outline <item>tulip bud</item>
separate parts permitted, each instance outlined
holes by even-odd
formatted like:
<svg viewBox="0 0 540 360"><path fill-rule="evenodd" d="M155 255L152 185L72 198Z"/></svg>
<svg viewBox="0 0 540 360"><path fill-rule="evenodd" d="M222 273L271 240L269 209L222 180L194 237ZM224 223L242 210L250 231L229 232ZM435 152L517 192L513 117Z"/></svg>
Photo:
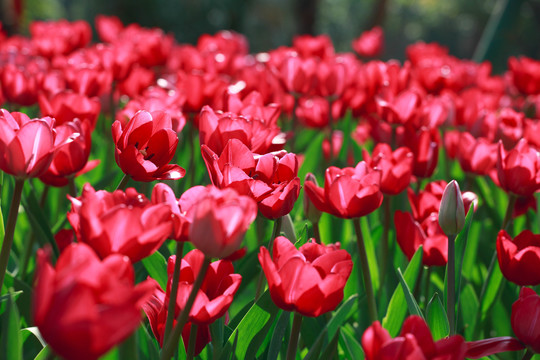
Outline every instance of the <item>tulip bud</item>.
<svg viewBox="0 0 540 360"><path fill-rule="evenodd" d="M453 179L445 188L442 198L439 211L439 224L446 235L454 235L459 233L464 226L465 220L465 213L463 200L458 183Z"/></svg>
<svg viewBox="0 0 540 360"><path fill-rule="evenodd" d="M321 211L317 209L311 201L309 197L305 194L303 199L304 213L306 217L310 222L314 223L318 223L322 213ZM312 173L307 173L304 182L311 181L318 187L317 179Z"/></svg>

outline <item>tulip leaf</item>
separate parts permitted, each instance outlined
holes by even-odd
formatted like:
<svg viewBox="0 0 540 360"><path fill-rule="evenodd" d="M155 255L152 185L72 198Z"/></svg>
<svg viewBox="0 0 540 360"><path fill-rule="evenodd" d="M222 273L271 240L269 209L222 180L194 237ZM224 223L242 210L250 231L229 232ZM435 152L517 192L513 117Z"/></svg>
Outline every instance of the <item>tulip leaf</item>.
<svg viewBox="0 0 540 360"><path fill-rule="evenodd" d="M427 323L431 330L434 340L438 340L448 336L449 332L449 322L443 305L437 292L436 292L431 299L428 304L426 312L426 318Z"/></svg>
<svg viewBox="0 0 540 360"><path fill-rule="evenodd" d="M48 345L47 345L38 353L34 359L35 360L45 360L49 359L52 353Z"/></svg>
<svg viewBox="0 0 540 360"><path fill-rule="evenodd" d="M398 278L404 292L405 298L409 311L411 315L417 315L423 318L424 317L417 302L408 285L404 278L400 268L397 269Z"/></svg>
<svg viewBox="0 0 540 360"><path fill-rule="evenodd" d="M166 289L167 279L167 263L164 257L159 251L155 251L153 254L143 259L142 258L142 263L150 276L151 277L158 282L162 289Z"/></svg>
<svg viewBox="0 0 540 360"><path fill-rule="evenodd" d="M321 152L322 144L324 137L324 132L319 132L314 138L310 139L310 143L307 149L304 154L305 154L303 162L298 172L298 176L302 182L307 173L311 172L315 173L319 164L321 163Z"/></svg>
<svg viewBox="0 0 540 360"><path fill-rule="evenodd" d="M268 331L272 325L274 319L278 311L272 300L267 290L250 309L235 329L229 338L223 349L221 359L225 359L230 352L235 342L237 341L234 351L234 357L241 359L247 358L250 359L255 358L260 346L264 341Z"/></svg>
<svg viewBox="0 0 540 360"><path fill-rule="evenodd" d="M306 360L318 359L323 350L324 342L327 339L332 340L340 328L347 319L357 303L358 294L354 294L347 299L333 314L333 316L321 332L314 344L312 346L308 353L303 359Z"/></svg>
<svg viewBox="0 0 540 360"><path fill-rule="evenodd" d="M364 353L361 344L357 341L357 337L354 332L355 331L349 327L352 327L348 324L342 327L340 331L339 343L345 354L347 359L351 359L360 360L364 359Z"/></svg>
<svg viewBox="0 0 540 360"><path fill-rule="evenodd" d="M407 313L406 301L404 291L400 284L398 284L390 300L386 315L383 319L382 325L389 333L393 337L397 336ZM403 275L404 280L408 286L414 288L422 265L422 257L423 251L421 245L409 263Z"/></svg>
<svg viewBox="0 0 540 360"><path fill-rule="evenodd" d="M291 313L287 311L283 311L278 320L273 332L272 337L268 351L267 360L277 360L279 354L283 344L283 339L287 329L289 325L290 317Z"/></svg>
<svg viewBox="0 0 540 360"><path fill-rule="evenodd" d="M488 313L494 304L498 296L501 285L503 280L503 276L498 265L494 263L490 274L488 274L486 289L480 301L481 305L481 317L482 321L485 319Z"/></svg>
<svg viewBox="0 0 540 360"><path fill-rule="evenodd" d="M5 233L5 229L4 225L2 209L2 198L1 196L3 187L3 183L4 179L3 172L0 172L0 240L0 246L2 245Z"/></svg>
<svg viewBox="0 0 540 360"><path fill-rule="evenodd" d="M360 218L361 229L364 239L365 246L368 260L369 258L368 264L370 272L372 282L373 290L376 294L378 292L380 284L379 273L379 267L377 263L377 257L375 253L375 248L372 236L371 237L372 232L370 230L368 220L366 216Z"/></svg>
<svg viewBox="0 0 540 360"><path fill-rule="evenodd" d="M149 333L148 329L143 324L138 328L137 333L137 338L139 357L141 359L155 359L159 358L159 346L153 335Z"/></svg>
<svg viewBox="0 0 540 360"><path fill-rule="evenodd" d="M35 196L35 191L29 190L24 192L21 202L23 206L32 227L32 229L37 236L37 240L45 239L53 249L53 254L55 258L60 254L50 226L43 210ZM42 247L45 244L41 243Z"/></svg>
<svg viewBox="0 0 540 360"><path fill-rule="evenodd" d="M468 283L464 288L461 295L460 306L462 314L464 329L465 340L473 340L473 336L476 324L476 316L478 312L479 302L476 294L472 285Z"/></svg>
<svg viewBox="0 0 540 360"><path fill-rule="evenodd" d="M29 327L21 329L20 330L24 337L24 333L28 333L34 335L36 338L41 344L44 348L47 344L46 342L43 338L38 328L36 327Z"/></svg>
<svg viewBox="0 0 540 360"><path fill-rule="evenodd" d="M15 360L22 360L22 338L20 330L20 321L18 309L10 293L10 295L7 301L7 305L6 310L2 317L3 317L1 327L2 329L0 339L0 352L6 359Z"/></svg>

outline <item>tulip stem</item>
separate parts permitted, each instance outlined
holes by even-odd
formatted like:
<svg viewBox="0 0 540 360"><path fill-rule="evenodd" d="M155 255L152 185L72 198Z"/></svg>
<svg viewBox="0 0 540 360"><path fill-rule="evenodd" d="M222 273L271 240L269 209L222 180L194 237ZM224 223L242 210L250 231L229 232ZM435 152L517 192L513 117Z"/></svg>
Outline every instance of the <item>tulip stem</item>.
<svg viewBox="0 0 540 360"><path fill-rule="evenodd" d="M74 176L70 176L68 179L69 193L69 195L75 198L78 196L78 192L75 183Z"/></svg>
<svg viewBox="0 0 540 360"><path fill-rule="evenodd" d="M296 359L296 355L299 336L301 324L303 319L302 315L294 311L293 322L289 340L286 360L292 360Z"/></svg>
<svg viewBox="0 0 540 360"><path fill-rule="evenodd" d="M449 324L450 336L455 335L455 244L456 234L448 234L448 251L447 274L447 313Z"/></svg>
<svg viewBox="0 0 540 360"><path fill-rule="evenodd" d="M370 324L377 320L377 312L375 299L369 267L367 255L363 237L360 224L360 218L354 218L353 221L357 237L357 244L359 252L361 269L367 298L369 316L370 318Z"/></svg>
<svg viewBox="0 0 540 360"><path fill-rule="evenodd" d="M274 222L274 224L272 234L268 244L268 249L271 255L274 239L280 234L282 221L282 217L278 217ZM258 280L257 285L255 297L256 302L259 298L263 289L264 285L264 271L261 269Z"/></svg>
<svg viewBox="0 0 540 360"><path fill-rule="evenodd" d="M527 349L522 358L522 360L530 360L534 354L534 352L529 349Z"/></svg>
<svg viewBox="0 0 540 360"><path fill-rule="evenodd" d="M18 215L18 211L20 204L24 182L24 179L16 179L11 202L5 230L5 234L0 253L0 289L4 283L5 274L7 270L7 267L13 242L14 234L15 227Z"/></svg>
<svg viewBox="0 0 540 360"><path fill-rule="evenodd" d="M175 308L178 291L178 285L180 274L181 261L183 254L184 242L182 241L176 243L176 258L173 276L171 287L171 290L167 312L167 315L163 339L168 339L173 323L175 312Z"/></svg>
<svg viewBox="0 0 540 360"><path fill-rule="evenodd" d="M171 334L168 339L164 339L164 347L163 347L160 359L163 360L171 359L178 344L183 329L188 321L190 312L206 274L208 268L211 262L211 258L205 256L205 258L194 283L193 284L191 292L185 305L177 319L177 322L173 329Z"/></svg>
<svg viewBox="0 0 540 360"><path fill-rule="evenodd" d="M126 187L129 180L129 176L126 174L125 173L122 179L118 185L116 189L116 190L120 190L124 191Z"/></svg>
<svg viewBox="0 0 540 360"><path fill-rule="evenodd" d="M319 224L318 222L313 222L315 223L312 223L313 230L315 239L318 244L322 244L322 241L320 233Z"/></svg>
<svg viewBox="0 0 540 360"><path fill-rule="evenodd" d="M391 201L392 197L386 195L383 199L383 205L382 203L383 211L383 231L381 239L381 272L380 283L384 284L388 266L389 248L388 244L391 213ZM383 288L381 285L381 289Z"/></svg>
<svg viewBox="0 0 540 360"><path fill-rule="evenodd" d="M517 195L513 194L509 194L508 204L507 207L505 215L503 221L501 229L506 230L511 220L514 209L517 199Z"/></svg>
<svg viewBox="0 0 540 360"><path fill-rule="evenodd" d="M186 360L193 360L194 356L196 342L197 336L198 325L193 323L192 322L191 326L187 351L187 355Z"/></svg>

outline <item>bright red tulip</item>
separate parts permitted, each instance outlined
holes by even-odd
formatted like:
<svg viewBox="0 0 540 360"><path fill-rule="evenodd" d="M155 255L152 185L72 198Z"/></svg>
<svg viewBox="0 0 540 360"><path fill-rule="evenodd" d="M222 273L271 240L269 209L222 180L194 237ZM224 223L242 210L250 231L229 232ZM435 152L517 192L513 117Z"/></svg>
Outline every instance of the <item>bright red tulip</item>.
<svg viewBox="0 0 540 360"><path fill-rule="evenodd" d="M363 32L357 39L353 40L352 44L352 48L361 56L366 57L375 57L380 56L383 50L384 42L384 34L382 28L377 26L369 30Z"/></svg>
<svg viewBox="0 0 540 360"><path fill-rule="evenodd" d="M135 180L148 182L156 180L176 180L182 178L185 174L185 170L176 164L169 164L175 154L178 138L172 127L171 117L166 113L157 111L152 113L142 110L135 114L126 127L122 128L120 121L115 121L112 126L113 140L116 145L115 158L118 165L124 173L130 176Z"/></svg>
<svg viewBox="0 0 540 360"><path fill-rule="evenodd" d="M327 35L320 35L316 36L308 35L300 35L293 38L293 48L297 51L299 56L303 58L310 58L312 57L316 58L325 59L334 56L334 47L331 38Z"/></svg>
<svg viewBox="0 0 540 360"><path fill-rule="evenodd" d="M37 75L40 71L33 66L24 65L24 69L13 64L8 63L1 68L0 75L0 84L4 96L7 101L24 106L29 106L35 104L37 101L38 86Z"/></svg>
<svg viewBox="0 0 540 360"><path fill-rule="evenodd" d="M507 152L503 147L501 142L499 144L498 155L496 164L499 186L504 190L511 193L526 197L531 195L540 189L540 153L535 149L529 146L526 140L522 139L514 148Z"/></svg>
<svg viewBox="0 0 540 360"><path fill-rule="evenodd" d="M481 175L487 175L493 171L494 171L497 159L497 145L490 142L484 138L474 138L469 132L464 132L459 135L459 139L456 145L456 155L462 169L466 172Z"/></svg>
<svg viewBox="0 0 540 360"><path fill-rule="evenodd" d="M428 326L421 317L414 315L408 317L403 324L400 336L392 338L386 329L382 328L381 324L377 321L372 324L364 333L361 341L365 354L367 360L437 360L441 359L456 360L465 360L465 356L467 349L465 341L461 335L455 335L435 342Z"/></svg>
<svg viewBox="0 0 540 360"><path fill-rule="evenodd" d="M61 187L67 185L69 176L78 176L91 170L99 164L99 160L88 161L91 149L91 124L86 120L82 122L77 119L73 121L68 122L55 127L57 134L55 141L55 145L57 148L52 161L47 171L39 176L40 180L49 185Z"/></svg>
<svg viewBox="0 0 540 360"><path fill-rule="evenodd" d="M351 256L344 250L340 250L338 246L334 245L327 246L318 244L312 241L305 244L298 249L285 237L279 236L274 240L272 260L269 252L265 247L261 247L258 257L268 282L270 294L275 304L286 311L295 311L305 316L317 317L336 308L343 298L343 290L353 267Z"/></svg>
<svg viewBox="0 0 540 360"><path fill-rule="evenodd" d="M100 257L104 258L112 254L121 254L127 256L134 263L150 255L159 248L172 232L173 226L171 210L167 204L159 204L153 205L144 195L140 194L133 188L128 188L125 192L117 190L112 193L102 190L96 191L87 183L83 189L81 197L75 198L69 197L73 207L68 216L68 220L76 232L78 241L85 243L92 247Z"/></svg>
<svg viewBox="0 0 540 360"><path fill-rule="evenodd" d="M50 263L49 258L45 251L39 250L37 254L37 266L33 305L33 315L34 323L49 346L58 354L67 360L95 360L128 337L141 323L141 307L151 296L153 289L152 282L146 281L134 286L134 270L128 258L120 255L110 255L102 260L85 244L70 244L60 255L54 268Z"/></svg>
<svg viewBox="0 0 540 360"><path fill-rule="evenodd" d="M54 123L54 119L47 117L40 119L31 119L25 114L16 112L10 113L4 109L0 109L0 169L18 178L24 178L37 177L44 173L48 168L52 160L56 150L55 145L56 132L53 128Z"/></svg>
<svg viewBox="0 0 540 360"><path fill-rule="evenodd" d="M356 218L369 214L378 208L382 202L383 196L380 190L380 172L369 168L365 161L361 161L353 168L349 167L342 169L332 166L327 169L325 175L325 184L323 189L319 187L310 181L305 181L305 192L317 209L341 218Z"/></svg>
<svg viewBox="0 0 540 360"><path fill-rule="evenodd" d="M514 86L523 94L528 95L540 94L540 61L522 56L518 58L510 57L508 61L508 65L512 78Z"/></svg>
<svg viewBox="0 0 540 360"><path fill-rule="evenodd" d="M207 257L216 258L221 258L229 256L234 252L239 249L245 233L257 215L257 206L255 201L247 196L240 195L234 190L229 188L219 189L213 186L207 186L205 192L199 195L198 202L191 208L192 216L192 223L189 230L190 234L190 239L194 246L203 252Z"/></svg>
<svg viewBox="0 0 540 360"><path fill-rule="evenodd" d="M381 172L381 180L380 189L384 194L395 195L400 193L408 187L410 183L412 173L413 157L412 153L408 148L404 147L399 148L393 151L389 145L385 143L378 143L375 147L371 155L363 148L363 160L366 161L367 165L374 169L379 169Z"/></svg>
<svg viewBox="0 0 540 360"><path fill-rule="evenodd" d="M82 122L86 119L91 125L91 129L95 128L98 116L100 112L101 106L98 98L89 98L83 95L77 94L68 90L57 93L50 98L47 98L44 94L40 94L38 98L41 114L44 116L50 116L55 118L57 122L56 124L59 125L78 119Z"/></svg>
<svg viewBox="0 0 540 360"><path fill-rule="evenodd" d="M72 22L63 19L56 21L34 21L30 24L29 28L32 38L32 42L41 56L51 59L55 56L68 54L79 48L86 46L91 41L92 33L90 26L86 21L80 20Z"/></svg>
<svg viewBox="0 0 540 360"><path fill-rule="evenodd" d="M423 128L418 131L412 129L406 128L401 143L402 146L407 146L413 153L414 162L413 167L413 175L423 178L430 178L434 172L438 162L438 156L440 144L441 142L438 128L429 129Z"/></svg>
<svg viewBox="0 0 540 360"><path fill-rule="evenodd" d="M521 286L534 286L540 284L540 274L537 270L540 266L540 235L533 234L530 230L524 230L513 239L510 236L505 230L501 230L498 235L497 240L497 251L500 269L504 276L510 281Z"/></svg>

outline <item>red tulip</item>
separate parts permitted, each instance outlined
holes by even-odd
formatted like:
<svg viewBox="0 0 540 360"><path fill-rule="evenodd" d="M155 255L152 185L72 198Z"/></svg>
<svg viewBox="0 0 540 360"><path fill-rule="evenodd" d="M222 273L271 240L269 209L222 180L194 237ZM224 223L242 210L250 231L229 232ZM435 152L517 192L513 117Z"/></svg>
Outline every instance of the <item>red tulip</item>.
<svg viewBox="0 0 540 360"><path fill-rule="evenodd" d="M364 57L376 57L381 55L383 49L384 43L384 34L382 28L377 26L369 30L363 32L357 39L353 40L352 45L353 49L360 55Z"/></svg>
<svg viewBox="0 0 540 360"><path fill-rule="evenodd" d="M508 61L508 65L512 78L514 86L523 94L528 95L540 94L540 61L522 56L520 58L510 57Z"/></svg>
<svg viewBox="0 0 540 360"><path fill-rule="evenodd" d="M219 188L232 187L241 194L250 196L257 202L259 209L264 216L270 219L276 219L289 213L292 209L299 195L300 187L300 181L297 176L298 168L298 160L295 154L282 151L260 155L254 154L239 140L231 138L219 157L205 145L201 146L202 153L213 184Z"/></svg>
<svg viewBox="0 0 540 360"><path fill-rule="evenodd" d="M383 197L379 187L381 175L379 171L371 170L364 161L360 161L354 169L349 167L342 169L332 166L327 169L325 175L325 184L323 189L319 187L310 181L305 181L305 192L317 209L341 218L357 218L368 214L374 211L381 205Z"/></svg>
<svg viewBox="0 0 540 360"><path fill-rule="evenodd" d="M63 19L56 21L34 21L30 24L29 28L32 38L32 42L41 56L51 59L55 56L68 54L79 48L86 46L90 42L92 35L90 25L85 21L80 20L72 22Z"/></svg>
<svg viewBox="0 0 540 360"><path fill-rule="evenodd" d="M78 241L85 243L92 247L101 258L117 253L129 257L132 262L136 262L156 251L172 232L173 226L170 207L165 204L158 204L154 205L143 195L138 193L132 188L128 188L125 192L118 190L112 193L102 190L96 191L87 183L83 189L81 197L75 198L69 197L73 207L68 216L68 220L76 232Z"/></svg>
<svg viewBox="0 0 540 360"><path fill-rule="evenodd" d="M503 147L501 142L499 144L498 155L496 164L499 186L504 190L508 192L527 197L540 189L540 154L537 150L530 147L525 139L522 139L514 148L507 152Z"/></svg>
<svg viewBox="0 0 540 360"><path fill-rule="evenodd" d="M418 131L412 129L406 128L400 145L409 147L413 153L414 162L413 167L413 175L423 178L430 178L434 172L438 162L438 154L441 141L438 129L435 128L431 129L423 128Z"/></svg>
<svg viewBox="0 0 540 360"><path fill-rule="evenodd" d="M55 141L55 145L57 148L52 161L47 171L40 176L40 180L49 185L59 187L67 185L69 176L78 176L91 170L99 164L99 160L88 161L91 149L91 131L89 122L85 120L82 122L77 119L60 125L55 128L57 135Z"/></svg>
<svg viewBox="0 0 540 360"><path fill-rule="evenodd" d="M394 215L394 220L396 231L396 239L401 249L410 261L421 244L423 247L423 256L422 261L425 266L443 266L447 263L448 239L440 227L438 219L437 213L432 213L421 222L413 218L410 213L404 212L397 210Z"/></svg>
<svg viewBox="0 0 540 360"><path fill-rule="evenodd" d="M4 65L0 74L0 84L4 96L7 101L24 106L29 106L35 104L37 101L38 86L37 81L37 74L39 71L33 66L29 66L26 63L23 69L15 65L9 63Z"/></svg>
<svg viewBox="0 0 540 360"><path fill-rule="evenodd" d="M499 353L504 352L512 351L516 351L524 349L523 344L518 340L512 337L507 336L505 337L490 338L466 343L467 347L466 358L475 359L483 358L490 355Z"/></svg>
<svg viewBox="0 0 540 360"><path fill-rule="evenodd" d="M301 96L298 101L298 105L295 111L295 115L302 124L303 125L310 128L316 128L321 129L327 127L329 123L330 107L328 100L326 98L317 96L311 97Z"/></svg>
<svg viewBox="0 0 540 360"><path fill-rule="evenodd" d="M481 175L487 175L493 171L494 171L497 158L496 149L497 145L490 142L484 138L475 138L468 132L460 133L459 141L456 145L456 155L463 171L470 173Z"/></svg>
<svg viewBox="0 0 540 360"><path fill-rule="evenodd" d="M524 230L513 239L510 236L505 230L501 230L498 235L497 240L497 251L500 269L504 276L510 281L521 286L534 286L540 284L540 274L537 270L540 266L540 235L535 235L529 230Z"/></svg>
<svg viewBox="0 0 540 360"><path fill-rule="evenodd" d="M77 94L67 90L57 93L50 98L47 98L44 94L40 94L38 98L41 114L44 116L49 116L54 117L57 121L57 125L59 125L72 121L77 118L82 122L86 120L91 124L91 128L94 129L100 112L101 106L98 98L89 98L83 95Z"/></svg>
<svg viewBox="0 0 540 360"><path fill-rule="evenodd" d="M25 114L16 112L10 113L4 109L0 109L0 169L18 178L24 178L37 177L44 173L48 168L52 160L56 150L55 143L56 132L53 128L54 123L54 119L47 117L40 119L31 119ZM69 137L67 141L73 140Z"/></svg>
<svg viewBox="0 0 540 360"><path fill-rule="evenodd" d="M317 58L324 59L334 56L334 47L331 38L327 35L320 35L316 36L308 35L300 35L293 38L293 47L298 53L300 57L305 58L309 58L313 57Z"/></svg>
<svg viewBox="0 0 540 360"><path fill-rule="evenodd" d="M281 236L275 239L273 247L273 260L265 247L261 247L258 257L268 282L270 294L275 304L286 311L295 311L305 316L315 317L335 309L343 298L343 289L352 270L353 265L350 255L344 250L340 250L338 246L334 245L327 246L309 242L298 249L285 237Z"/></svg>
<svg viewBox="0 0 540 360"><path fill-rule="evenodd" d="M421 317L413 315L408 317L403 324L400 336L392 339L386 329L382 328L381 324L377 321L372 324L364 333L361 341L365 354L367 360L407 360L411 359L424 360L436 360L440 359L465 360L465 356L467 349L465 342L462 336L456 335L434 342L430 329Z"/></svg>
<svg viewBox="0 0 540 360"><path fill-rule="evenodd" d="M408 148L404 147L399 148L393 151L389 145L385 143L378 143L375 147L371 155L363 148L363 160L373 169L378 168L381 172L381 180L380 189L384 194L395 195L400 193L409 186L412 173L412 168L413 160L412 153Z"/></svg>
<svg viewBox="0 0 540 360"><path fill-rule="evenodd" d="M138 111L123 130L119 120L114 122L112 128L113 140L116 145L115 159L122 171L137 181L172 180L181 179L185 174L185 170L176 164L169 164L175 154L178 138L175 132L171 129L172 125L170 116L163 112L155 112L151 113L142 110Z"/></svg>
<svg viewBox="0 0 540 360"><path fill-rule="evenodd" d="M147 281L134 286L134 271L129 259L120 255L112 255L100 260L90 247L81 243L69 245L60 255L55 267L51 266L46 252L40 249L37 254L37 266L33 305L34 322L46 342L57 354L69 360L95 360L128 337L141 324L141 307L151 295L153 287L151 282Z"/></svg>
<svg viewBox="0 0 540 360"><path fill-rule="evenodd" d="M524 344L535 352L540 354L540 296L537 295L533 289L522 287L518 300L512 305L511 324L513 330L517 338Z"/></svg>
<svg viewBox="0 0 540 360"><path fill-rule="evenodd" d="M203 252L207 257L216 258L221 258L229 256L235 251L239 249L245 233L257 215L257 206L254 200L247 196L239 195L234 189L219 189L213 186L207 186L205 192L199 195L198 201L192 208L192 223L190 229L190 239L194 246Z"/></svg>

